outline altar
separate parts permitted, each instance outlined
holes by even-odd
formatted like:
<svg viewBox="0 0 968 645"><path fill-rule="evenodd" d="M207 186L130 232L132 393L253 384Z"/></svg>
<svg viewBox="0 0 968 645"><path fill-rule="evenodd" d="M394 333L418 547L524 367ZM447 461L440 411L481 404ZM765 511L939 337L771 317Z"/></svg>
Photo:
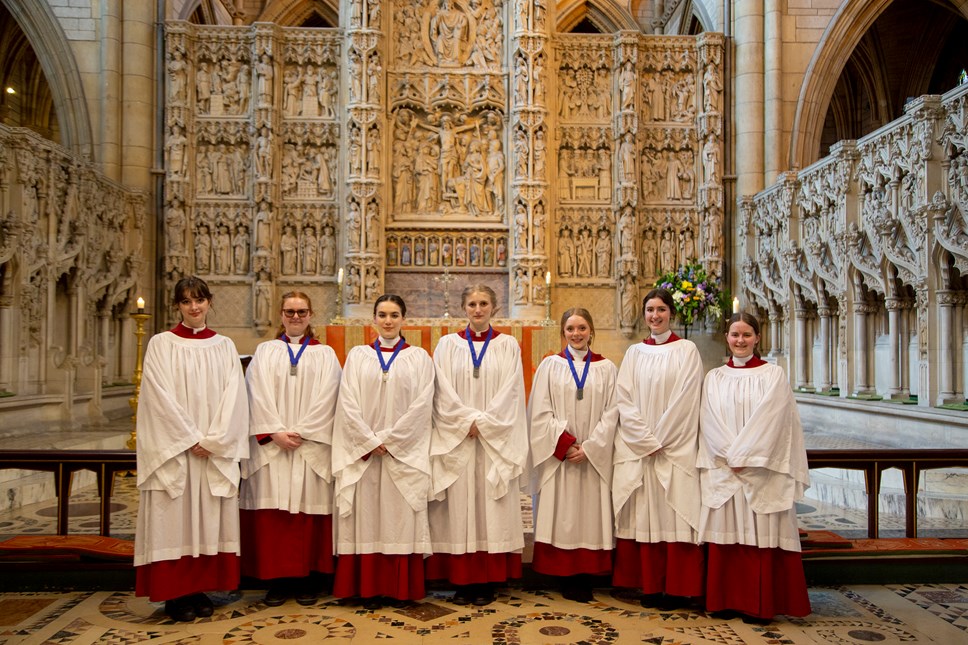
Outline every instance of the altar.
<svg viewBox="0 0 968 645"><path fill-rule="evenodd" d="M513 336L521 348L525 390L528 396L535 371L543 358L561 351L560 333L557 325L550 321L494 319L491 325L499 332ZM350 349L357 345L373 343L378 336L370 321L354 320L341 324L332 324L315 328L319 340L333 348L342 365ZM416 318L408 320L401 333L410 345L421 347L432 355L440 339L447 334L457 332L466 327L466 322L461 318Z"/></svg>

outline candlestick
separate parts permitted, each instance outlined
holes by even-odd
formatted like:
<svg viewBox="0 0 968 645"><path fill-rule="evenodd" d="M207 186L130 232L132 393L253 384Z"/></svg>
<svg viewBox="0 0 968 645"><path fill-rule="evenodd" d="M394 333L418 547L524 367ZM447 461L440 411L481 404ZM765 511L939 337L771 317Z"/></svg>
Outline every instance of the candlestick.
<svg viewBox="0 0 968 645"><path fill-rule="evenodd" d="M151 315L141 312L131 315L136 324L135 334L137 339L136 354L136 364L132 379L134 386L134 391L132 396L128 401L133 413L131 417L132 423L132 429L126 447L132 450L136 449L136 430L137 414L143 370L143 339L145 335L145 323L150 319ZM139 298L139 304L143 306L143 299Z"/></svg>

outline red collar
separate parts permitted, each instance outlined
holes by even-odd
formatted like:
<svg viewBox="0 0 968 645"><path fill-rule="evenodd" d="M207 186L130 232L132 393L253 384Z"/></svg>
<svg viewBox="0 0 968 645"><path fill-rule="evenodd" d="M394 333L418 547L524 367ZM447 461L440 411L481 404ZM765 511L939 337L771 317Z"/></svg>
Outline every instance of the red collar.
<svg viewBox="0 0 968 645"><path fill-rule="evenodd" d="M313 337L308 340L308 345L312 346L313 345L317 345L321 344L319 340ZM292 342L287 335L283 333L280 339L287 343L287 344ZM302 344L302 342L299 343Z"/></svg>
<svg viewBox="0 0 968 645"><path fill-rule="evenodd" d="M758 367L767 363L761 358L755 355L752 355L745 365L734 365L732 357L731 356L726 365L732 368L741 369Z"/></svg>
<svg viewBox="0 0 968 645"><path fill-rule="evenodd" d="M206 339L214 337L217 334L211 328L207 327L203 330L197 333L194 332L193 329L188 327L181 323L179 323L169 331L182 338L199 340L197 339Z"/></svg>
<svg viewBox="0 0 968 645"><path fill-rule="evenodd" d="M590 357L591 362L597 362L605 359L604 357L589 350L586 354L581 360L582 363ZM566 352L569 351L567 347L557 355L567 360Z"/></svg>
<svg viewBox="0 0 968 645"><path fill-rule="evenodd" d="M472 341L484 342L487 338L488 332L486 331L480 333L470 330ZM460 337L466 340L469 327L466 327L457 332ZM490 326L489 329L493 331L492 339L498 336L502 333Z"/></svg>
<svg viewBox="0 0 968 645"><path fill-rule="evenodd" d="M661 345L666 345L671 343L682 339L672 332L666 342ZM648 345L660 345L656 343L653 337L650 336L642 341Z"/></svg>

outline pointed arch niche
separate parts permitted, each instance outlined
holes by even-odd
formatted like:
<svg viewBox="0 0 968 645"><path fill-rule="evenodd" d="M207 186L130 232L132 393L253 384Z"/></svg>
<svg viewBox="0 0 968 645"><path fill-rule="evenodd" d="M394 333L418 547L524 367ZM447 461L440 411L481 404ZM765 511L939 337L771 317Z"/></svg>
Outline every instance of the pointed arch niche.
<svg viewBox="0 0 968 645"><path fill-rule="evenodd" d="M953 87L956 80L945 83L946 70L950 66L955 80L964 60L956 54L968 51L968 20L968 3L963 0L943 0L926 4L917 0L868 0L843 4L829 24L804 75L794 120L788 161L789 167L804 168L827 153L825 147L844 139L855 139L902 115L905 101L925 93L941 93Z"/></svg>

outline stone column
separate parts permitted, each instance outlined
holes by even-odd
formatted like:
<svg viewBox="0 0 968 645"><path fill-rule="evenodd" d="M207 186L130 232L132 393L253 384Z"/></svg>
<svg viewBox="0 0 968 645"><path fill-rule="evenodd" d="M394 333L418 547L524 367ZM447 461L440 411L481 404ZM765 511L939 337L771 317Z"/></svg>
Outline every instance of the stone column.
<svg viewBox="0 0 968 645"><path fill-rule="evenodd" d="M98 83L100 107L100 151L99 160L106 175L117 181L121 180L122 159L121 154L121 130L124 120L124 115L120 99L122 95L122 48L123 32L121 20L123 13L122 0L102 0L101 5L99 66L100 78Z"/></svg>
<svg viewBox="0 0 968 645"><path fill-rule="evenodd" d="M736 158L744 162L737 167L737 195L753 195L764 188L764 18L762 2L737 2L734 7L735 13L735 116Z"/></svg>
<svg viewBox="0 0 968 645"><path fill-rule="evenodd" d="M811 391L814 389L810 378L810 347L808 335L808 321L811 316L810 311L805 308L798 308L795 310L796 332L796 388L800 390Z"/></svg>
<svg viewBox="0 0 968 645"><path fill-rule="evenodd" d="M763 181L767 184L771 183L776 175L785 170L784 153L786 149L783 145L783 115L782 58L783 44L781 20L782 13L781 0L765 0L764 34L765 38L764 53L765 68L764 79L764 174Z"/></svg>
<svg viewBox="0 0 968 645"><path fill-rule="evenodd" d="M869 371L869 348L868 315L871 307L865 303L854 303L853 307L854 323L854 345L853 349L854 359L855 379L853 396L869 396L872 392Z"/></svg>
<svg viewBox="0 0 968 645"><path fill-rule="evenodd" d="M898 367L899 381L899 397L903 399L907 399L911 397L910 386L910 356L911 334L911 317L912 303L907 300L903 300L899 309L899 363Z"/></svg>
<svg viewBox="0 0 968 645"><path fill-rule="evenodd" d="M954 370L955 366L953 351L954 347L953 338L954 306L957 300L957 293L949 290L940 290L936 292L938 308L938 350L936 354L937 358L938 392L935 404L940 405L952 402L955 398Z"/></svg>
<svg viewBox="0 0 968 645"><path fill-rule="evenodd" d="M831 372L832 347L831 340L831 309L827 306L822 306L818 308L819 323L819 337L821 352L819 371L820 387L822 391L829 391L832 385Z"/></svg>
<svg viewBox="0 0 968 645"><path fill-rule="evenodd" d="M888 338L889 342L888 365L888 393L891 399L900 398L901 386L901 376L900 372L901 358L901 302L896 298L887 298L885 304L888 314Z"/></svg>

